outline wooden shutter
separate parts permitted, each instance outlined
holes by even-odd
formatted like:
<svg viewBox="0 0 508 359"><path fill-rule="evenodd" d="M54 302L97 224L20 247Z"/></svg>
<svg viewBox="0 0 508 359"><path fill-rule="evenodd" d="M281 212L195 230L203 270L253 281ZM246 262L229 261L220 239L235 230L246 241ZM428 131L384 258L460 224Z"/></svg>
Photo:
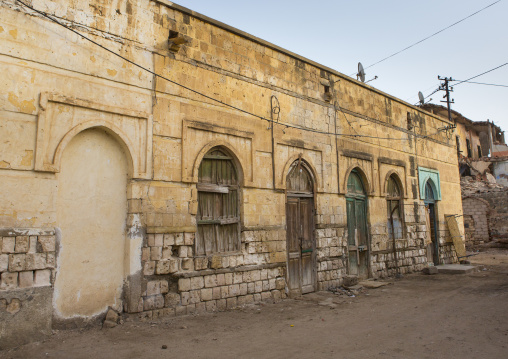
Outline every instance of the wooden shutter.
<svg viewBox="0 0 508 359"><path fill-rule="evenodd" d="M203 159L198 172L198 210L197 219L198 231L196 243L196 255L236 251L240 249L240 222L239 199L239 189L236 171L231 157L217 149L212 149Z"/></svg>

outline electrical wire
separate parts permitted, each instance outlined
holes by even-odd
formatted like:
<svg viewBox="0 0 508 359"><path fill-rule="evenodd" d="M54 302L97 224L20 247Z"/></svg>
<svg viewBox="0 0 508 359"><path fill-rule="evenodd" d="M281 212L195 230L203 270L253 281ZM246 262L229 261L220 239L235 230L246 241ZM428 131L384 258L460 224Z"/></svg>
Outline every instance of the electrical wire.
<svg viewBox="0 0 508 359"><path fill-rule="evenodd" d="M508 87L508 85L497 84L485 83L469 81L465 80L466 81L462 81L462 82L466 83L475 84L491 86L502 87ZM454 80L456 81L460 81L462 80Z"/></svg>
<svg viewBox="0 0 508 359"><path fill-rule="evenodd" d="M482 73L469 78L467 80L463 80L453 85L454 87L473 79L481 76L485 74L489 73L502 67L508 65L508 62L489 70ZM457 80L452 80L455 81L459 81Z"/></svg>
<svg viewBox="0 0 508 359"><path fill-rule="evenodd" d="M308 128L304 128L294 125L286 123L278 122L250 112L212 97L158 74L155 72L119 54L64 24L54 18L47 13L36 9L19 0L15 0L20 4L72 32L106 51L143 70L155 76L187 90L193 93L220 104L270 123L280 125L289 128L321 134L347 137L358 138L368 138L390 140L401 140L406 141L411 139L407 138L379 137L358 134L349 121L343 111L339 108L348 123L357 134L337 134L332 132L324 131Z"/></svg>
<svg viewBox="0 0 508 359"><path fill-rule="evenodd" d="M429 39L450 28L458 24L475 15L500 2L502 0L498 0L466 17L440 30L427 37L412 44L403 49L392 54L366 67L363 69L367 69L387 60L413 47ZM357 73L354 74L350 76L353 76Z"/></svg>

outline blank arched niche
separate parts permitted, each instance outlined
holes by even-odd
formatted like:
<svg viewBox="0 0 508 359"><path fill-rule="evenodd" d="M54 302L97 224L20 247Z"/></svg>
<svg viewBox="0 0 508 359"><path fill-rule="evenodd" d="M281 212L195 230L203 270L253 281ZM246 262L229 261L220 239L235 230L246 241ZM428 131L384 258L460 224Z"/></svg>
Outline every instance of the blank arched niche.
<svg viewBox="0 0 508 359"><path fill-rule="evenodd" d="M52 172L59 172L61 156L66 146L75 135L87 129L94 128L102 128L115 137L124 148L128 156L131 178L147 179L151 178L152 168L152 118L150 114L143 112L105 105L86 100L48 93L41 93L40 110L37 122L37 131L35 165L35 171Z"/></svg>

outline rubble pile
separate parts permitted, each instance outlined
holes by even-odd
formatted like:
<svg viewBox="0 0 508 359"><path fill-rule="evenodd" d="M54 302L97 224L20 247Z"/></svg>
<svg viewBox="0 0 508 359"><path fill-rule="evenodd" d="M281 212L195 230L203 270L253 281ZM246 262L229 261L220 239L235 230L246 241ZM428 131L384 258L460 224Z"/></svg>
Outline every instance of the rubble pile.
<svg viewBox="0 0 508 359"><path fill-rule="evenodd" d="M508 191L508 187L501 185L496 183L491 174L487 172L483 175L477 174L479 175L461 177L461 191L462 197L470 196L478 193L499 192L504 191Z"/></svg>

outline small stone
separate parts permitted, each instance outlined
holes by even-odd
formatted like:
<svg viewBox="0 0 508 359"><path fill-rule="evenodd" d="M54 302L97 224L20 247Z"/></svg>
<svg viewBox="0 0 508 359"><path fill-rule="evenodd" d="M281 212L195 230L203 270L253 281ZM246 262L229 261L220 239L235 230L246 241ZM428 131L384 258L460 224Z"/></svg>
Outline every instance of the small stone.
<svg viewBox="0 0 508 359"><path fill-rule="evenodd" d="M11 300L11 302L7 305L6 310L7 312L11 314L14 314L20 311L21 307L21 303L19 299L15 298Z"/></svg>
<svg viewBox="0 0 508 359"><path fill-rule="evenodd" d="M421 271L425 274L430 275L438 274L438 268L434 266L428 266L430 267L426 267Z"/></svg>
<svg viewBox="0 0 508 359"><path fill-rule="evenodd" d="M162 348L163 349L167 349L167 345L162 345L161 349Z"/></svg>

